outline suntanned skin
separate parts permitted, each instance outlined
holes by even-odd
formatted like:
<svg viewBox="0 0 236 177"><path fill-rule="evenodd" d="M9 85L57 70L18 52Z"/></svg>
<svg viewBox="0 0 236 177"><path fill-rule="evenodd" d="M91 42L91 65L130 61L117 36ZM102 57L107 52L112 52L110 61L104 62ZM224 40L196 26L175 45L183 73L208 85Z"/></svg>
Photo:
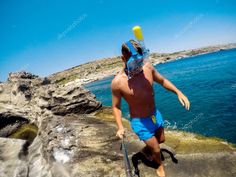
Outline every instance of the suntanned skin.
<svg viewBox="0 0 236 177"><path fill-rule="evenodd" d="M124 67L121 72L116 75L111 84L112 92L112 108L114 117L115 117L118 128L117 135L121 138L123 138L125 132L123 127L122 120L120 105L121 105L121 98L123 97L129 105L130 116L139 118L150 116L152 115L155 109L154 92L153 87L153 83L156 82L158 83L168 90L174 92L177 96L182 105L189 111L190 105L187 97L179 90L169 81L160 74L151 64L147 62L143 67L143 71L132 78L128 80L126 73L124 71ZM159 144L165 141L164 132L164 128L160 128L156 131L155 136L145 141L146 146L152 153L152 158L159 166L156 171L158 176L165 177L164 167L161 161L160 154L160 149ZM126 61L124 55L122 58L125 63Z"/></svg>

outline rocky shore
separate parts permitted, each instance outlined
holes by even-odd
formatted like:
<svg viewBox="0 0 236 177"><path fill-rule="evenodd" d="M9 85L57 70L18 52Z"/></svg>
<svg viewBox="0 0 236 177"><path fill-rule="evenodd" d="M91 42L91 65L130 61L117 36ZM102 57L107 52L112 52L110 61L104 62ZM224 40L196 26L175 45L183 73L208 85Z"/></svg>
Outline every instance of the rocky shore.
<svg viewBox="0 0 236 177"><path fill-rule="evenodd" d="M54 81L52 77L46 78L41 78L35 75L26 72L10 73L8 81L0 84L0 177L117 177L121 177L125 176L122 152L120 150L120 140L115 137L116 126L109 107L102 107L101 103L97 101L94 95L89 91L75 84L61 84ZM162 159L166 168L167 177L187 177L191 176L200 177L210 176L214 177L223 176L236 176L236 150L235 146L222 140L210 138L184 132L166 130L166 142L161 146L162 150ZM147 177L155 176L155 169L145 166L154 162L148 162L140 154L136 154L144 145L129 129L129 123L124 120L127 130L126 145L127 143L130 160L133 156L139 163L140 177Z"/></svg>
<svg viewBox="0 0 236 177"><path fill-rule="evenodd" d="M57 83L60 85L75 85L79 86L90 82L102 79L106 77L112 76L114 75L122 69L123 65L122 61L120 56L116 57L106 58L98 60L97 60L80 65L51 75L50 74L49 78L52 82ZM236 44L227 44L225 45L218 45L199 48L197 49L187 50L171 53L151 53L149 57L149 61L154 65L158 64L172 61L182 59L189 57L218 51L222 50L226 50L236 48Z"/></svg>

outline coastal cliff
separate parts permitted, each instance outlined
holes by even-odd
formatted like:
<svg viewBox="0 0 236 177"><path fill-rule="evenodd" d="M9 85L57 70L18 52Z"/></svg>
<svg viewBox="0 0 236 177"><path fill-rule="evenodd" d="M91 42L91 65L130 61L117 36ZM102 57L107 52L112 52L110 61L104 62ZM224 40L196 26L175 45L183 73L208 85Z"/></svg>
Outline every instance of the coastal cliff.
<svg viewBox="0 0 236 177"><path fill-rule="evenodd" d="M50 78L41 78L35 75L25 72L10 73L7 82L0 84L0 176L5 177L46 177L50 176L63 177L106 177L125 176L122 152L120 150L120 141L115 135L116 127L112 115L111 108L102 106L92 93L81 86L74 84L59 84ZM236 176L236 151L235 146L219 139L205 137L198 135L185 132L166 130L166 142L161 147L167 176L184 177L194 176L198 177L202 176ZM130 160L144 145L129 129L129 123L124 119L127 130L127 134L126 143L128 148ZM155 175L155 170L144 165L145 162L139 165L140 172L140 176L150 177ZM139 161L143 161L141 156Z"/></svg>

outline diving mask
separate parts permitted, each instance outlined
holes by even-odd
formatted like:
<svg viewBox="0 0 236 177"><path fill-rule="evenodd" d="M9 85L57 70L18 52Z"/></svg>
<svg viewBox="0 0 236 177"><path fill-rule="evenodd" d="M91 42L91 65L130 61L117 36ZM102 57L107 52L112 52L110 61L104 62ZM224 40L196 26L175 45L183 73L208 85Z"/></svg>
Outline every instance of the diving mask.
<svg viewBox="0 0 236 177"><path fill-rule="evenodd" d="M135 75L141 72L142 70L143 62L144 58L143 54L138 53L136 49L134 48L133 44L129 41L125 43L126 45L129 49L131 53L131 56L126 63L126 70L128 77L128 79L130 79Z"/></svg>

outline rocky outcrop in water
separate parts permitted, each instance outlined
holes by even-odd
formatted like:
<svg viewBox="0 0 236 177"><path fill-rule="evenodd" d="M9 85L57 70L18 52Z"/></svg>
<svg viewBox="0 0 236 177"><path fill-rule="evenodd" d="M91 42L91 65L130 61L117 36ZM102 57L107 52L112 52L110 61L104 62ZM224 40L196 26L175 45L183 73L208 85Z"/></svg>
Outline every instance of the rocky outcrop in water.
<svg viewBox="0 0 236 177"><path fill-rule="evenodd" d="M120 140L115 137L116 126L113 119L110 108L101 107L101 103L96 100L93 94L81 87L73 85L61 86L51 83L50 79L38 77L29 73L23 72L11 74L7 82L0 84L0 134L2 138L0 138L0 177L108 177L125 176L123 157L120 147ZM194 176L198 177L205 176L236 176L236 158L235 148L231 145L225 142L214 139L202 137L192 134L181 132L166 131L166 144L162 144L162 150L163 158L166 169L167 176L184 177ZM130 160L134 156L138 163L143 162L139 166L140 172L140 176L150 177L155 176L155 170L144 165L148 160L136 153L144 146L128 128L128 122L123 121L127 128L127 134L126 143L128 147ZM149 165L154 162L148 162Z"/></svg>

